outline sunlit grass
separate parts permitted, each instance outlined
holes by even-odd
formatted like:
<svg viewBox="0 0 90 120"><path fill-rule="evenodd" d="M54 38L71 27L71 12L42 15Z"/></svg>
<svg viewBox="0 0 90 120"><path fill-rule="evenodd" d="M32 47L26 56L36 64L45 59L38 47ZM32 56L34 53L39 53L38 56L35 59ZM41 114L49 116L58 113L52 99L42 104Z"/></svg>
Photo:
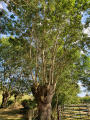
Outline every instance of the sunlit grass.
<svg viewBox="0 0 90 120"><path fill-rule="evenodd" d="M0 93L0 104L1 106L2 99L2 95Z"/></svg>
<svg viewBox="0 0 90 120"><path fill-rule="evenodd" d="M20 102L25 99L30 99L34 97L31 95L24 95L22 96L18 96L17 101L18 102ZM0 105L2 102L2 94L0 94ZM8 99L11 100L15 101L14 100L14 96L12 96Z"/></svg>

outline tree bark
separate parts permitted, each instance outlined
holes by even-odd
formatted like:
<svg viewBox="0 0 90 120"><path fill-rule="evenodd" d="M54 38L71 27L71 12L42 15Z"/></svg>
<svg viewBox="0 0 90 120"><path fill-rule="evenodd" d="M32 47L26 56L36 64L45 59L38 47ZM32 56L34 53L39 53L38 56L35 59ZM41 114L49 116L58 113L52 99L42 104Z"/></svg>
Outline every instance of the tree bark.
<svg viewBox="0 0 90 120"><path fill-rule="evenodd" d="M40 102L39 103L39 119L42 120L51 120L51 116L52 112L51 107L51 102L47 103L48 104L44 104Z"/></svg>
<svg viewBox="0 0 90 120"><path fill-rule="evenodd" d="M2 94L3 98L2 99L2 103L1 107L4 108L8 107L7 106L7 102L9 97L9 93L7 92L6 92Z"/></svg>
<svg viewBox="0 0 90 120"><path fill-rule="evenodd" d="M35 85L32 86L32 92L37 102L39 111L38 110L39 114L37 120L51 120L51 116L52 112L51 104L54 93L55 90L54 85L53 85L46 84L42 86L40 85L37 86Z"/></svg>
<svg viewBox="0 0 90 120"><path fill-rule="evenodd" d="M14 95L15 100L15 104L17 100L17 95Z"/></svg>

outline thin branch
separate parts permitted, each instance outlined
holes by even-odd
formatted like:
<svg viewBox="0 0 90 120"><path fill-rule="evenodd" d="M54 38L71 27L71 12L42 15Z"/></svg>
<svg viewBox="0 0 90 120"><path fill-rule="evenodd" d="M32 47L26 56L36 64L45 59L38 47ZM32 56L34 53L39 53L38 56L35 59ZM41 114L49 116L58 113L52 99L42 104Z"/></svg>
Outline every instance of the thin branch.
<svg viewBox="0 0 90 120"><path fill-rule="evenodd" d="M38 56L37 58L38 54L38 50L37 43L37 37L36 40L36 56L35 60L36 58L35 62L36 60L35 72L35 79L37 84L37 71L38 73L37 68L38 64L37 66L38 62Z"/></svg>
<svg viewBox="0 0 90 120"><path fill-rule="evenodd" d="M34 84L35 82L35 78L32 72L30 70L33 81Z"/></svg>
<svg viewBox="0 0 90 120"><path fill-rule="evenodd" d="M49 86L51 83L51 69L50 67L49 74Z"/></svg>
<svg viewBox="0 0 90 120"><path fill-rule="evenodd" d="M12 0L12 2L16 5L21 6L25 6L30 5L28 3L25 5L21 5ZM23 1L26 3L26 1L24 0Z"/></svg>
<svg viewBox="0 0 90 120"><path fill-rule="evenodd" d="M57 49L58 35L54 44L54 48L53 46L54 49L52 54L51 67L51 84L53 84L54 71L55 60Z"/></svg>

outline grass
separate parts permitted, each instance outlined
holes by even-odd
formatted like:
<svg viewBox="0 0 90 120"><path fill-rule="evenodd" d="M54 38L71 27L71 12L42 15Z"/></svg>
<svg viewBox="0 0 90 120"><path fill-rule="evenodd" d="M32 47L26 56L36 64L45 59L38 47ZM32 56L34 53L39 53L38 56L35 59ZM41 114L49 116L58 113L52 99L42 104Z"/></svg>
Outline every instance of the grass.
<svg viewBox="0 0 90 120"><path fill-rule="evenodd" d="M0 120L25 120L25 116L20 113L20 109L0 109Z"/></svg>
<svg viewBox="0 0 90 120"><path fill-rule="evenodd" d="M0 104L1 106L2 99L2 95L0 93Z"/></svg>

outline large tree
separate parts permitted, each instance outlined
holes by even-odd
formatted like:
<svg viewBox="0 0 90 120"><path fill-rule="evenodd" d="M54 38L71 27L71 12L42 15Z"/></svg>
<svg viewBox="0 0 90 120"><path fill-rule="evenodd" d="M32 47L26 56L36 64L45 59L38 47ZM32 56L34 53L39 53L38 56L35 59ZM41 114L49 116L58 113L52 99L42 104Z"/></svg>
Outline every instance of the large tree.
<svg viewBox="0 0 90 120"><path fill-rule="evenodd" d="M29 48L29 53L28 50L24 56L26 60L21 62L29 66L28 67L30 71L30 80L34 82L31 84L32 88L32 92L38 104L39 112L39 119L42 120L50 120L51 118L51 103L53 95L54 95L55 89L57 82L58 76L64 71L67 66L72 64L76 61L75 57L77 56L76 51L81 49L81 43L83 42L83 38L81 20L81 11L85 10L87 5L88 8L89 1L87 0L82 0L84 1L78 0L65 0L61 1L57 0L39 0L41 1L35 0L8 0L4 0L7 4L8 5L8 9L13 13L10 18L4 19L9 22L7 24L4 20L3 22L7 25L6 29L8 30L8 33L13 35L17 37L22 40L23 38L28 42Z"/></svg>

